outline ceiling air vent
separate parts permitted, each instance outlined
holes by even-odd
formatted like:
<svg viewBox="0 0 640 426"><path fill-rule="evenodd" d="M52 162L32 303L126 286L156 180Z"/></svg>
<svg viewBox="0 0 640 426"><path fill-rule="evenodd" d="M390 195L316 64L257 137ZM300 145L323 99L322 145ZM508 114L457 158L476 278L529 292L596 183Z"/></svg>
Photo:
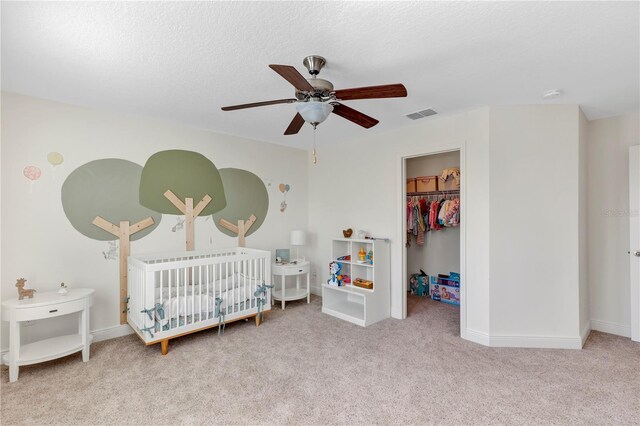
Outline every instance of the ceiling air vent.
<svg viewBox="0 0 640 426"><path fill-rule="evenodd" d="M408 118L415 120L426 117L432 116L437 114L438 113L434 110L429 108L424 110L408 114L405 116Z"/></svg>

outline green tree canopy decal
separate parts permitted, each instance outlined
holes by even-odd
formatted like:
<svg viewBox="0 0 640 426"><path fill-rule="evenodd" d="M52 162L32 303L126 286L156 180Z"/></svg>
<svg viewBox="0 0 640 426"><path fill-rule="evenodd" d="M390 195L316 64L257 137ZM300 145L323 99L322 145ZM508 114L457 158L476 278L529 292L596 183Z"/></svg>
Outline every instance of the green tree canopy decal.
<svg viewBox="0 0 640 426"><path fill-rule="evenodd" d="M139 190L142 167L132 162L121 159L100 159L85 164L79 167L68 176L63 185L61 195L64 212L74 228L84 235L95 240L106 241L116 240L118 237L94 225L92 221L99 216L117 225L121 221L128 221L132 224L149 217L153 218L154 224L145 229L131 235L131 240L137 240L149 234L161 222L161 215L140 205L139 200Z"/></svg>
<svg viewBox="0 0 640 426"><path fill-rule="evenodd" d="M255 232L265 220L268 211L269 199L267 190L262 180L257 176L249 171L232 168L220 169L220 173L224 186L227 199L227 204L226 208L214 214L213 217L216 227L222 232L230 236L237 236L233 232L220 225L219 220L224 219L236 225L239 220L248 220L252 214L256 216L256 220L246 234L249 235Z"/></svg>
<svg viewBox="0 0 640 426"><path fill-rule="evenodd" d="M191 197L196 205L206 194L213 198L199 215L210 215L224 208L227 204L221 176L215 165L208 159L199 153L182 150L169 150L156 153L149 158L144 167L140 181L139 192L140 204L159 213L178 215L182 213L163 194L170 189L181 201Z"/></svg>

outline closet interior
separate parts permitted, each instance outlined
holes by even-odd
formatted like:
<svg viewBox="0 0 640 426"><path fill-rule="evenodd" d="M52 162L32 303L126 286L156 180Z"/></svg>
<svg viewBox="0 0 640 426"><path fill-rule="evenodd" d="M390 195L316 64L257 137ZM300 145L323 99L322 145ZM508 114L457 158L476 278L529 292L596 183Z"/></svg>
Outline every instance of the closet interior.
<svg viewBox="0 0 640 426"><path fill-rule="evenodd" d="M455 307L460 305L460 222L461 218L460 191L460 151L445 152L406 159L405 167L407 180L406 199L406 270L409 275L407 283L408 296L407 312L410 316L412 309L424 304L446 303Z"/></svg>

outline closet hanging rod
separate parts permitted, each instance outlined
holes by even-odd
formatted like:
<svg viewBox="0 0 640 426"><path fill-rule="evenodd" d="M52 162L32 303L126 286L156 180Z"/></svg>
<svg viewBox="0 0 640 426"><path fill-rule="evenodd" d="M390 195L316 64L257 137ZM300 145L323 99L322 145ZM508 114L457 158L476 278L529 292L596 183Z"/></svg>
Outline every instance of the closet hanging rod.
<svg viewBox="0 0 640 426"><path fill-rule="evenodd" d="M407 192L406 195L409 196L432 195L447 195L451 194L452 195L459 194L461 190L457 189L455 190L444 190L438 191L416 192Z"/></svg>

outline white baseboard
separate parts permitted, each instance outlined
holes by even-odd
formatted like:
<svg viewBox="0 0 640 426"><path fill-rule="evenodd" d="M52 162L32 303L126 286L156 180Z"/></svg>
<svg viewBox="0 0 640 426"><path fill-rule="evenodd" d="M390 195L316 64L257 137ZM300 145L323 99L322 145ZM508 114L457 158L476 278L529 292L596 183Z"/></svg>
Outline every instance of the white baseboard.
<svg viewBox="0 0 640 426"><path fill-rule="evenodd" d="M315 284L311 284L310 286L310 290L312 294L320 296L322 296L322 290L321 286Z"/></svg>
<svg viewBox="0 0 640 426"><path fill-rule="evenodd" d="M631 337L631 329L630 325L615 323L607 321L592 319L590 322L591 330L613 334L629 338Z"/></svg>
<svg viewBox="0 0 640 426"><path fill-rule="evenodd" d="M581 337L566 337L544 336L490 336L490 347L505 347L528 348L562 349L582 349L582 341Z"/></svg>
<svg viewBox="0 0 640 426"><path fill-rule="evenodd" d="M590 334L591 330L591 325L589 320L584 326L581 332L581 336L582 346L580 347L584 347L584 345Z"/></svg>
<svg viewBox="0 0 640 426"><path fill-rule="evenodd" d="M489 335L485 333L466 328L466 334L465 339L485 346L494 347L534 348L571 349L582 349L582 337L558 337L536 336L503 336Z"/></svg>
<svg viewBox="0 0 640 426"><path fill-rule="evenodd" d="M490 346L490 338L488 334L467 328L466 330L466 334L460 337L466 340L486 346Z"/></svg>
<svg viewBox="0 0 640 426"><path fill-rule="evenodd" d="M119 325L91 331L94 338L93 343L97 342L111 339L128 335L134 332L132 328L127 324Z"/></svg>

